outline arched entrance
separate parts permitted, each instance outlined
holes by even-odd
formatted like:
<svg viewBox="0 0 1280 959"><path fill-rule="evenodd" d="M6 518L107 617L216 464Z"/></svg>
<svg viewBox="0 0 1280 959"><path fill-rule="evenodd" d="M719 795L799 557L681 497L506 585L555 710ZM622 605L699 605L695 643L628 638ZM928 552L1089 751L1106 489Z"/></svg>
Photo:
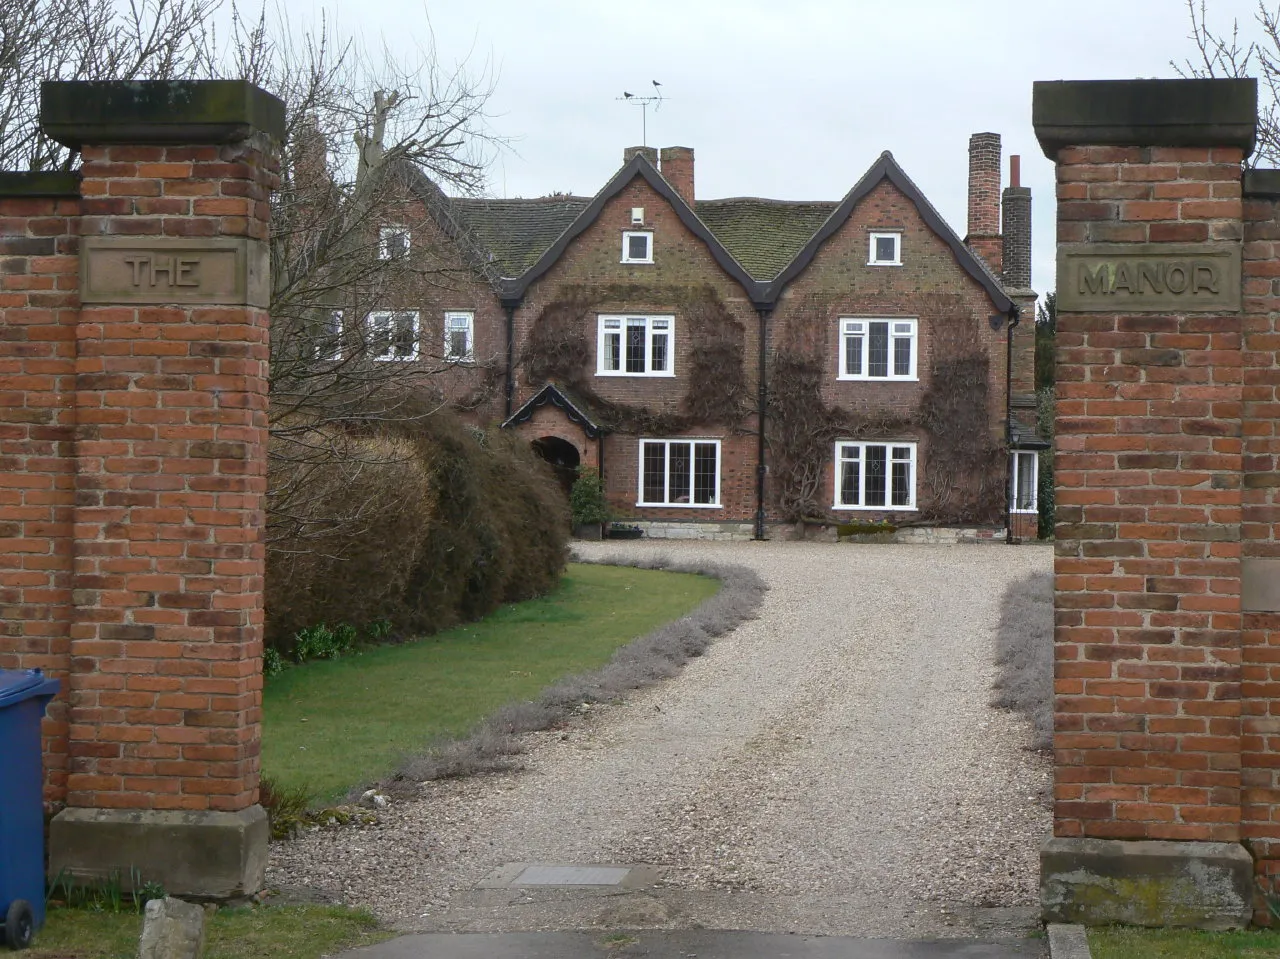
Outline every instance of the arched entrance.
<svg viewBox="0 0 1280 959"><path fill-rule="evenodd" d="M577 477L577 471L580 464L580 453L576 446L560 437L552 436L545 436L531 442L532 449L542 458L551 465L566 494L569 494Z"/></svg>

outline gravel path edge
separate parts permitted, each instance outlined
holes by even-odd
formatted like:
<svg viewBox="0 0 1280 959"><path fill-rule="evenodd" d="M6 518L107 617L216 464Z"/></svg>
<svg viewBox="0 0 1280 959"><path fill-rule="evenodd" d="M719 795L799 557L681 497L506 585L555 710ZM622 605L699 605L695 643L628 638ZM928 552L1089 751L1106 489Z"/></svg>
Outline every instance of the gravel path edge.
<svg viewBox="0 0 1280 959"><path fill-rule="evenodd" d="M575 556L573 561L707 576L721 580L721 589L683 617L659 627L617 649L609 662L600 668L568 676L545 688L536 700L504 705L466 736L437 744L404 761L392 776L377 785L380 790L401 797L415 796L424 782L520 769L519 756L526 750L521 735L549 728L596 704L616 701L626 694L675 676L689 659L700 656L714 640L756 616L769 587L755 571L743 566L710 562L679 562L663 556L639 557L618 554L594 558Z"/></svg>

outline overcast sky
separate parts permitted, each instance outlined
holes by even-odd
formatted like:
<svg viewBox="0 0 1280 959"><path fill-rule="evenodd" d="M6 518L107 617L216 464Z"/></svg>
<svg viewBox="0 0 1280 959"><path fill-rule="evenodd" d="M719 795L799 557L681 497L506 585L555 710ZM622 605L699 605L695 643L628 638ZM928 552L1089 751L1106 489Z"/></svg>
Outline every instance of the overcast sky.
<svg viewBox="0 0 1280 959"><path fill-rule="evenodd" d="M839 199L887 148L962 237L966 231L967 141L972 132L995 131L1003 136L1006 181L1010 153L1023 156L1023 184L1033 188L1035 285L1042 294L1053 288L1053 169L1035 140L1030 118L1033 80L1173 77L1170 60L1194 55L1185 0L748 0L646 0L639 4L592 0L444 0L423 6L421 0L365 0L341 6L337 27L397 45L424 30L428 14L442 61L492 65L497 85L490 103L494 131L514 141L492 168L491 195L532 197L558 191L592 196L619 166L623 148L641 141L641 109L615 100L625 91L648 94L657 79L667 99L648 119L648 144L694 147L698 198L757 196L791 199ZM1256 0L1209 0L1212 19L1228 28L1234 16L1253 33Z"/></svg>

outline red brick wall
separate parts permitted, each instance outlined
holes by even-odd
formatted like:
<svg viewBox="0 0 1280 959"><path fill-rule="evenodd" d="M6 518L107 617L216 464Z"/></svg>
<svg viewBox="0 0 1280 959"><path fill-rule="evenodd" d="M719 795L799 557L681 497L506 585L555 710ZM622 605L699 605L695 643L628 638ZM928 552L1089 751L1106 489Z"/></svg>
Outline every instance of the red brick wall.
<svg viewBox="0 0 1280 959"><path fill-rule="evenodd" d="M653 292L616 302L601 302L584 321L591 354L592 387L603 399L657 411L678 412L690 385L692 340L689 325L669 290L712 286L743 330L745 372L750 397L755 398L758 317L743 288L717 264L705 244L680 221L674 209L639 176L607 203L596 221L571 243L556 264L530 287L515 317L517 358L543 308L569 286L602 287L631 284ZM748 521L754 517L754 493L743 493L741 477L750 472L754 484L755 440L734 436L735 426L751 427L751 422L697 427L690 435L722 439L722 509L667 509L637 508L636 469L639 436L613 434L607 440L604 469L609 500L621 514L644 519L684 519L697 522ZM674 377L594 377L598 313L670 314L675 316ZM621 264L622 232L631 230L631 208L644 207L647 227L654 232L654 264ZM524 382L523 371L517 365L515 403L517 407L544 384Z"/></svg>
<svg viewBox="0 0 1280 959"><path fill-rule="evenodd" d="M1241 674L1239 590L1241 498L1241 316L1237 315L1060 313L1058 317L1055 795L1055 835L1133 839L1236 840L1240 838ZM1061 243L1230 240L1241 237L1240 149L1076 147L1060 151L1058 171L1058 238Z"/></svg>
<svg viewBox="0 0 1280 959"><path fill-rule="evenodd" d="M1245 200L1243 374L1244 478L1241 537L1243 557L1280 558L1280 503L1276 502L1280 481L1280 370L1275 362L1280 341L1280 292L1275 281L1280 257L1280 200L1252 198ZM1272 892L1276 891L1280 867L1280 827L1274 810L1280 805L1280 738L1280 614L1244 613L1242 627L1242 813L1241 836L1251 843L1259 872ZM1259 903L1259 920L1269 920L1264 903Z"/></svg>
<svg viewBox="0 0 1280 959"><path fill-rule="evenodd" d="M77 806L157 809L238 810L257 802L260 703L268 320L265 309L239 306L166 307L85 305L77 323L74 620L71 635L69 804ZM272 161L252 142L218 147L84 147L82 232L99 236L234 236L267 239L268 193L275 177Z"/></svg>
<svg viewBox="0 0 1280 959"><path fill-rule="evenodd" d="M78 317L78 197L48 198L0 197L0 669L40 669L62 681L62 693L49 707L43 727L47 803L62 803L66 796L68 734L67 685L70 663L72 532L75 463L73 458L76 321Z"/></svg>
<svg viewBox="0 0 1280 959"><path fill-rule="evenodd" d="M883 410L908 417L917 410L931 382L931 367L940 338L938 323L963 324L964 338L988 355L989 367L990 426L993 436L1003 436L1006 347L1006 330L992 331L987 319L995 309L986 291L959 266L949 246L924 223L913 204L888 181L881 181L817 253L810 265L784 290L770 321L770 348L804 337L800 325L813 322L814 305L822 307L820 348L825 362L822 402L860 414ZM843 381L838 379L840 348L839 318L855 316L911 317L918 318L918 381ZM881 229L902 231L902 267L867 266L869 233ZM923 432L909 428L900 438L918 440L917 490L928 452ZM834 502L834 462L829 459L821 502ZM848 511L850 521L869 521L882 515L875 511Z"/></svg>

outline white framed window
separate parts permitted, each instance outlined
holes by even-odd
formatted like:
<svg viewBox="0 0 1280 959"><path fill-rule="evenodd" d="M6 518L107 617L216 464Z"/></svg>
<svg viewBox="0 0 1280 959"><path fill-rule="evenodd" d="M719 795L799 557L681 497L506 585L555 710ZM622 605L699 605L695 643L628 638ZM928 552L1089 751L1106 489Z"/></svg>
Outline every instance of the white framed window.
<svg viewBox="0 0 1280 959"><path fill-rule="evenodd" d="M637 506L716 508L720 507L720 440L675 440L641 439L640 443L638 493Z"/></svg>
<svg viewBox="0 0 1280 959"><path fill-rule="evenodd" d="M411 235L408 226L391 224L382 226L379 230L379 258L385 260L396 259L407 255L410 249Z"/></svg>
<svg viewBox="0 0 1280 959"><path fill-rule="evenodd" d="M470 362L474 360L474 314L469 311L451 311L444 314L444 359L451 362Z"/></svg>
<svg viewBox="0 0 1280 959"><path fill-rule="evenodd" d="M674 376L674 316L657 316L599 315L597 375L618 376Z"/></svg>
<svg viewBox="0 0 1280 959"><path fill-rule="evenodd" d="M646 231L627 231L623 233L621 263L653 263L653 233Z"/></svg>
<svg viewBox="0 0 1280 959"><path fill-rule="evenodd" d="M1038 514L1038 455L1035 451L1016 450L1011 452L1010 473L1010 504L1012 513Z"/></svg>
<svg viewBox="0 0 1280 959"><path fill-rule="evenodd" d="M917 444L913 442L842 442L835 443L835 509L896 511L916 509L916 462Z"/></svg>
<svg viewBox="0 0 1280 959"><path fill-rule="evenodd" d="M319 360L335 361L342 359L343 311L335 309L322 314L316 329L314 344L315 358Z"/></svg>
<svg viewBox="0 0 1280 959"><path fill-rule="evenodd" d="M902 266L901 254L902 234L895 232L872 232L869 237L869 254L868 265L887 266Z"/></svg>
<svg viewBox="0 0 1280 959"><path fill-rule="evenodd" d="M419 355L419 314L415 311L375 311L368 314L369 354L372 359L380 361L416 360Z"/></svg>
<svg viewBox="0 0 1280 959"><path fill-rule="evenodd" d="M842 317L841 322L841 342L838 378L849 380L917 380L917 320L912 318L893 318L879 319Z"/></svg>

